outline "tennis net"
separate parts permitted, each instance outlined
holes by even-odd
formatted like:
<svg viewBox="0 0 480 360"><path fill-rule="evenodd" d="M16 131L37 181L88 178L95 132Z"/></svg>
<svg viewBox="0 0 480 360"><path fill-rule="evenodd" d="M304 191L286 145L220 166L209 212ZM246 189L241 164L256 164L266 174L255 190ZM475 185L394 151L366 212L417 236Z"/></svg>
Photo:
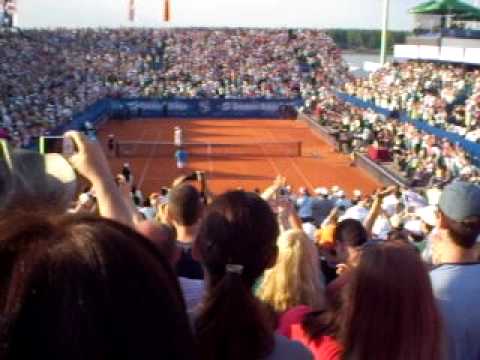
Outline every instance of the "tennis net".
<svg viewBox="0 0 480 360"><path fill-rule="evenodd" d="M255 157L260 156L283 157L297 157L302 155L302 141L282 141L280 142L266 142L222 143L203 143L197 142L183 143L182 148L188 152L189 156L198 157L225 157L238 156ZM115 148L115 156L120 157L173 157L175 152L178 148L174 143L166 142L132 141L117 141Z"/></svg>

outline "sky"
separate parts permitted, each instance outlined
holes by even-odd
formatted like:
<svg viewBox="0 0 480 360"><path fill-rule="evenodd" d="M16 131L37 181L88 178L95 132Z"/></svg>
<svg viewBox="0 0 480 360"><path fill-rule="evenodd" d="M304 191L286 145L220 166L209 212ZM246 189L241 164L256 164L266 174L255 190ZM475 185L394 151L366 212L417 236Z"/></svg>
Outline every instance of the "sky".
<svg viewBox="0 0 480 360"><path fill-rule="evenodd" d="M136 0L136 20L133 24L128 21L128 0L18 0L18 26L25 27L116 27L120 26L157 27L211 26L216 27L232 26L257 27L295 27L381 29L383 0L170 0L171 6L172 21L167 24L163 21L163 0ZM422 2L422 0L390 0L390 17L389 28L393 30L411 30L413 26L413 17L408 14L408 9ZM466 0L474 3L480 0Z"/></svg>

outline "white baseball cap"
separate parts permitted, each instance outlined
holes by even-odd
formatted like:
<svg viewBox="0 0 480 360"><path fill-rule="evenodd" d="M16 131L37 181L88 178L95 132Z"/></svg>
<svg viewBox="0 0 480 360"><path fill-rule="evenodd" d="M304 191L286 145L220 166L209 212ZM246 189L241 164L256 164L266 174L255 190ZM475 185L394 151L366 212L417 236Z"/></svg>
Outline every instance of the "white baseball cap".
<svg viewBox="0 0 480 360"><path fill-rule="evenodd" d="M362 191L358 189L355 189L353 192L353 196L356 197L361 197L362 195Z"/></svg>
<svg viewBox="0 0 480 360"><path fill-rule="evenodd" d="M436 217L437 211L437 207L435 206L427 206L425 207L416 209L416 213L418 217L419 216L422 221L429 225L433 227L435 227L437 222L437 215Z"/></svg>
<svg viewBox="0 0 480 360"><path fill-rule="evenodd" d="M314 189L314 193L318 195L328 195L329 193L328 189L324 187L318 187Z"/></svg>

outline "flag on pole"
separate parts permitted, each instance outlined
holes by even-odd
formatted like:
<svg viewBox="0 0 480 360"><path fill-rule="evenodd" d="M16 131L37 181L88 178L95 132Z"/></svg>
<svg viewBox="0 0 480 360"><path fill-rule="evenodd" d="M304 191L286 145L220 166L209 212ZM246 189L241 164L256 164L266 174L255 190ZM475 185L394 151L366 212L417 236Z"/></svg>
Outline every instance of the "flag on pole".
<svg viewBox="0 0 480 360"><path fill-rule="evenodd" d="M164 0L164 20L165 22L169 22L171 17L170 10L170 0Z"/></svg>
<svg viewBox="0 0 480 360"><path fill-rule="evenodd" d="M135 0L129 0L128 15L129 21L134 22L135 20Z"/></svg>

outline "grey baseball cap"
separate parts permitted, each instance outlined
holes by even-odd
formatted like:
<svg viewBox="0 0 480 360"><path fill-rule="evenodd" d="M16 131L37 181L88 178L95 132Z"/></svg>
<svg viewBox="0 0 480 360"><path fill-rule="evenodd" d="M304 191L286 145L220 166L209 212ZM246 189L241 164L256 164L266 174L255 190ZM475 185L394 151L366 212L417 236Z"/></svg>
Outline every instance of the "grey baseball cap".
<svg viewBox="0 0 480 360"><path fill-rule="evenodd" d="M439 202L439 209L449 218L456 221L463 221L472 216L480 216L480 187L472 183L457 181L446 186L442 192Z"/></svg>

